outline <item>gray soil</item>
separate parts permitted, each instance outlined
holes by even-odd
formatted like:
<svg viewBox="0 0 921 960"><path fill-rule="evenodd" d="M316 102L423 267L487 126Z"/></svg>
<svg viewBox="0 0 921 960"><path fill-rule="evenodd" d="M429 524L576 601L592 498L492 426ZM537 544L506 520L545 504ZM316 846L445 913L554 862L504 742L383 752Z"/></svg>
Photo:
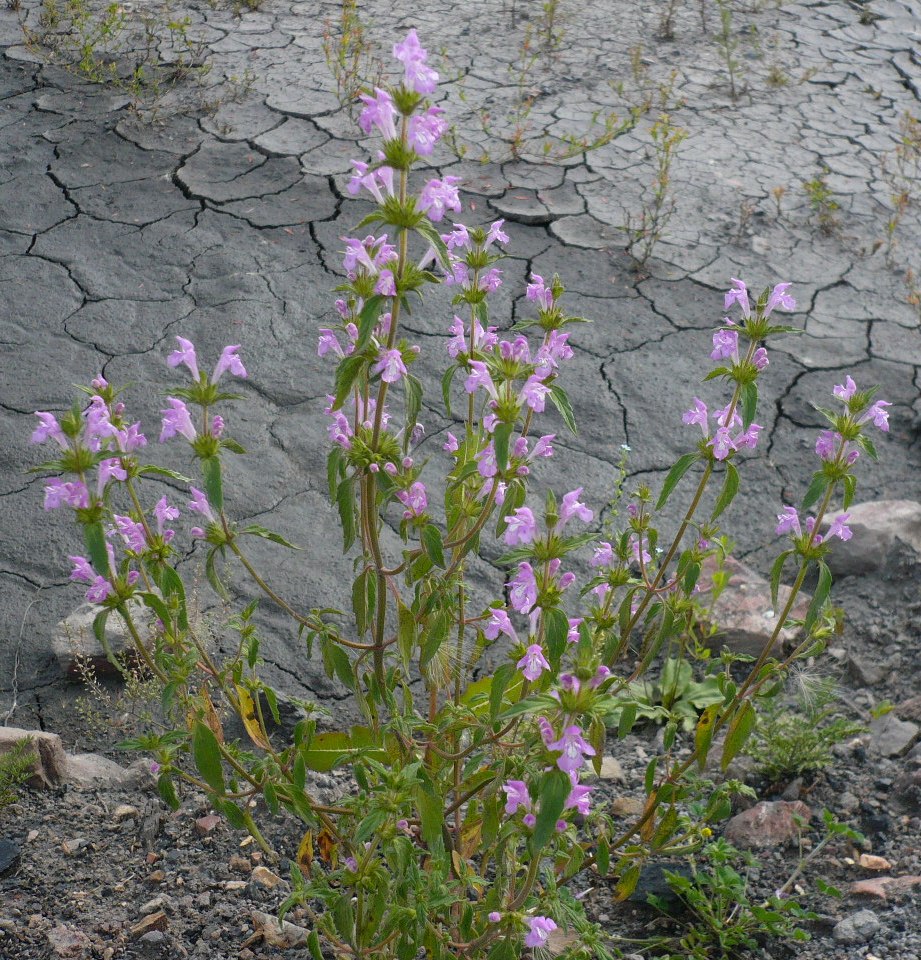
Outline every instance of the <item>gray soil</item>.
<svg viewBox="0 0 921 960"><path fill-rule="evenodd" d="M415 25L444 79L438 92L465 156L441 145L432 167L464 178L464 219L472 224L505 216L512 241L492 319L503 328L523 314L525 276L561 274L570 311L596 321L577 330L567 385L581 430L572 438L552 412L544 427L559 434L559 454L537 476L537 485L566 491L577 481L598 513L610 498L622 443L630 446L627 484L656 483L692 440L679 418L693 394L715 402L718 390L701 382L730 275L747 279L753 289L791 280L803 335L776 341L761 389L763 440L743 471L743 492L724 518L740 556L765 573L775 553L774 514L800 498L814 466L815 409L848 373L892 402L889 434L878 438L879 465L862 464L857 500L921 499L921 312L910 300L907 273L921 274L918 182L887 259L886 233L900 117L921 113L921 3L915 0L733 4L737 95L733 100L716 38L720 19L710 3L705 31L698 3L678 3L672 38L661 37L662 0L645 5L619 0L559 0L558 43L541 46L539 3L398 3L358 5L376 56L386 64L391 43ZM119 89L87 83L24 42L20 18L37 31L40 9L28 0L19 11L0 10L0 346L0 716L13 725L58 731L70 748L106 752L134 728L130 708L100 702L103 729L74 708L86 691L63 677L49 647L54 625L83 599L67 579L77 534L60 513L42 511L42 479L27 473L41 454L27 443L35 410L65 410L78 384L101 372L114 384L131 383L128 404L153 436L164 385L180 382L163 362L179 333L209 357L238 342L250 373L227 425L250 454L234 461L230 513L281 531L305 548L296 556L253 548L261 567L305 606L346 603L351 561L338 555L338 527L326 494L324 401L333 371L316 353L316 329L331 322L332 289L341 279L340 241L368 210L344 191L351 160L368 152L323 60L323 23L336 24L338 4L316 0L266 0L257 12L195 2L183 8L212 68L197 86L187 80L141 110ZM87 935L86 957L273 956L252 937L251 908L271 911L283 897L254 886L239 837L223 825L204 838L193 827L206 801L190 795L173 815L141 784L130 790L28 792L0 820L0 832L22 846L21 866L0 880L0 959L57 957L53 931L63 924ZM851 716L863 720L884 699L908 722L919 685L919 560L906 547L874 574L837 581L832 598L846 611L843 633L815 669L838 678ZM834 769L784 790L859 827L896 876L921 874L921 797L906 784L918 756L885 756L871 735L845 746ZM887 901L818 896L813 873L843 888L868 874L853 863L859 852L837 847L818 859L802 881L805 902L821 915L808 946L764 945L763 957L918 959L921 955L920 888ZM655 106L631 132L595 149L571 149L571 137L597 140L609 112L621 115L675 71L670 117L688 132L671 169L675 209L664 238L641 273L624 252L624 217L637 211L655 173L648 146ZM347 720L353 715L344 690L307 659L289 624L263 604L267 681L290 694L319 701ZM410 322L426 383L434 383L451 314L448 292L438 291ZM662 919L635 904L616 905L607 887L585 878L592 911L619 937L662 928ZM657 748L655 728L610 746L627 773L627 786L604 783L613 796L630 793L641 758ZM835 922L866 907L876 912L881 927L868 943L845 945L830 936ZM760 856L752 889L773 890L796 864L795 848ZM837 205L825 230L802 185L822 176ZM491 553L472 568L477 596L494 596L501 574ZM166 928L132 938L141 907L161 895ZM450 423L426 408L427 443L436 458ZM292 856L298 832L281 821L268 830L281 852ZM151 458L180 470L191 469L178 445L166 445ZM522 78L520 49L527 35L539 56ZM183 528L190 576L201 561ZM118 804L134 805L138 815L115 821ZM88 841L71 856L60 845L76 837ZM629 50L640 45L641 66L631 71ZM235 590L248 597L247 584L231 570ZM521 156L510 156L517 122ZM185 493L155 481L177 501ZM216 602L202 585L202 609ZM513 118L521 96L533 103Z"/></svg>

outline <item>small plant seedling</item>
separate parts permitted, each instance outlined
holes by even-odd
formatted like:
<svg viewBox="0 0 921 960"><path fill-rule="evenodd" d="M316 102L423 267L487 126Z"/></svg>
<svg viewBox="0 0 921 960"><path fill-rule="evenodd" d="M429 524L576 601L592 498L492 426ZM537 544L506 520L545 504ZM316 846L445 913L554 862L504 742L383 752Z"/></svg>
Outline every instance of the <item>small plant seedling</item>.
<svg viewBox="0 0 921 960"><path fill-rule="evenodd" d="M864 731L863 726L842 716L840 702L834 681L829 678L818 680L806 674L799 674L796 700L792 709L782 702L780 695L775 696L762 712L748 749L760 772L772 782L780 782L824 769L833 763L833 747Z"/></svg>
<svg viewBox="0 0 921 960"><path fill-rule="evenodd" d="M812 179L803 183L803 189L809 200L811 211L822 233L828 235L832 234L839 228L839 222L836 213L840 208L827 182L828 168L823 168L821 172Z"/></svg>
<svg viewBox="0 0 921 960"><path fill-rule="evenodd" d="M10 751L0 758L0 812L5 807L14 803L17 799L18 789L28 778L32 769L35 758L31 738L26 738L15 744Z"/></svg>

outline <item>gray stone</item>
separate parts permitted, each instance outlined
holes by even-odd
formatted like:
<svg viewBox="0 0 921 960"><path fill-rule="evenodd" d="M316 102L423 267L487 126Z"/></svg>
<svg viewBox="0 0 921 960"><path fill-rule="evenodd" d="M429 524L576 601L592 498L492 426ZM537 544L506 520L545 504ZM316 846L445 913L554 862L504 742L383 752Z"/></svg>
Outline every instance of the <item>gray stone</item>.
<svg viewBox="0 0 921 960"><path fill-rule="evenodd" d="M96 637L93 624L101 609L96 605L85 603L58 624L51 641L52 650L62 672L73 678L81 677L81 666L103 675L121 676L119 669L110 661L107 653ZM120 660L126 658L129 664L135 662L132 639L121 617L113 612L106 620L105 639L111 653ZM133 616L147 622L147 627L142 629L149 630L150 618L143 607L136 603Z"/></svg>
<svg viewBox="0 0 921 960"><path fill-rule="evenodd" d="M832 932L832 936L837 942L847 944L857 944L866 943L872 940L880 930L881 926L880 920L874 912L865 909L848 916L837 923Z"/></svg>
<svg viewBox="0 0 921 960"><path fill-rule="evenodd" d="M921 727L914 723L900 719L891 712L871 720L870 731L872 736L871 745L873 751L883 756L892 757L904 756L918 740L921 735Z"/></svg>
<svg viewBox="0 0 921 960"><path fill-rule="evenodd" d="M312 150L326 143L329 139L329 135L318 130L313 122L297 118L287 118L279 125L255 138L254 143L270 154L280 156L295 156Z"/></svg>
<svg viewBox="0 0 921 960"><path fill-rule="evenodd" d="M511 188L502 197L490 199L490 205L501 215L510 220L529 225L537 225L549 223L552 219L552 215L548 208L539 198L535 191L522 188Z"/></svg>
<svg viewBox="0 0 921 960"><path fill-rule="evenodd" d="M137 771L128 770L118 764L99 754L84 753L67 755L67 780L78 789L85 790L110 789L124 788L138 783Z"/></svg>
<svg viewBox="0 0 921 960"><path fill-rule="evenodd" d="M263 196L272 193L278 193L294 185L300 178L299 162L292 158L269 158L243 143L206 143L194 155L186 160L176 173L177 179L191 195L221 203L229 201Z"/></svg>
<svg viewBox="0 0 921 960"><path fill-rule="evenodd" d="M849 507L847 526L852 530L852 538L844 544L834 539L827 563L835 576L861 575L883 567L895 544L896 539L901 540L921 555L921 503L910 500L882 500L854 504Z"/></svg>
<svg viewBox="0 0 921 960"><path fill-rule="evenodd" d="M25 740L31 740L34 758L31 774L27 782L31 787L57 787L67 775L67 760L60 737L54 734L38 730L28 730L14 727L0 726L0 757L4 756Z"/></svg>
<svg viewBox="0 0 921 960"><path fill-rule="evenodd" d="M724 829L724 837L733 845L747 849L763 849L784 846L797 840L805 828L796 821L804 821L807 825L811 817L811 810L801 801L781 801L763 801L731 818Z"/></svg>

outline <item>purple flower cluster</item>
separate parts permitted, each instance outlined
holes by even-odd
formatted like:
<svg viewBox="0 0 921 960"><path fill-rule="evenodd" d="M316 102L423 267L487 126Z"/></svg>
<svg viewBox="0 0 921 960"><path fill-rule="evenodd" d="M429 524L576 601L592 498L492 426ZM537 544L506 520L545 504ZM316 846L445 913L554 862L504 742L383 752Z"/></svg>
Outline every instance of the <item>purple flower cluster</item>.
<svg viewBox="0 0 921 960"><path fill-rule="evenodd" d="M705 403L697 397L693 398L694 406L682 415L682 422L689 425L696 424L700 426L704 437L716 460L725 460L731 452L744 448L754 449L757 445L758 437L763 427L755 423L750 424L749 428L733 436L732 431L742 426L742 419L738 412L729 405L713 414L717 427L711 436L709 414Z"/></svg>

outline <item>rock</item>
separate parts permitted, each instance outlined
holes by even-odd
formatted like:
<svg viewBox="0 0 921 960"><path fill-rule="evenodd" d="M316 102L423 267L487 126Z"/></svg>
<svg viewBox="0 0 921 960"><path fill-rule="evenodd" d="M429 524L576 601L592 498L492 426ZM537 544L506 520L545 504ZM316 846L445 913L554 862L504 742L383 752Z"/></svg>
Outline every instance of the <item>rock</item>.
<svg viewBox="0 0 921 960"><path fill-rule="evenodd" d="M641 815L645 806L643 801L635 798L621 796L614 799L611 805L611 811L613 815L624 818L628 818Z"/></svg>
<svg viewBox="0 0 921 960"><path fill-rule="evenodd" d="M165 881L166 877L165 871L161 870L152 871L148 876L146 882L153 887L159 885Z"/></svg>
<svg viewBox="0 0 921 960"><path fill-rule="evenodd" d="M167 935L162 931L158 930L154 930L144 934L140 938L140 943L159 945L165 941Z"/></svg>
<svg viewBox="0 0 921 960"><path fill-rule="evenodd" d="M771 600L770 584L749 567L732 557L727 557L723 566L730 579L713 607L713 622L718 629L714 641L716 645L724 645L734 652L758 656L770 641L776 626L776 618L790 594L789 588L781 584L778 593L778 611L774 610ZM712 578L717 569L715 558L708 558L703 565L700 580L701 592L708 593L712 586ZM801 591L790 616L803 618L808 608L810 597ZM794 644L798 631L787 629L780 632L776 642L786 646Z"/></svg>
<svg viewBox="0 0 921 960"><path fill-rule="evenodd" d="M852 538L845 544L833 539L826 561L835 577L862 574L881 568L885 563L897 539L902 540L921 555L921 503L908 500L880 500L853 505L848 510L849 518L847 523L853 534Z"/></svg>
<svg viewBox="0 0 921 960"><path fill-rule="evenodd" d="M891 712L872 720L870 725L871 739L871 749L878 754L889 757L895 757L904 756L911 748L921 735L921 729L917 724L899 719Z"/></svg>
<svg viewBox="0 0 921 960"><path fill-rule="evenodd" d="M128 804L121 804L116 807L113 816L116 822L119 822L126 819L136 818L139 817L139 812L138 808Z"/></svg>
<svg viewBox="0 0 921 960"><path fill-rule="evenodd" d="M602 761L600 773L601 779L609 780L613 780L620 783L626 783L626 777L620 762L616 759L609 756L605 756Z"/></svg>
<svg viewBox="0 0 921 960"><path fill-rule="evenodd" d="M838 942L848 944L857 944L870 942L882 926L876 914L869 910L861 910L841 920L833 929L832 936Z"/></svg>
<svg viewBox="0 0 921 960"><path fill-rule="evenodd" d="M797 822L798 818L807 822L811 817L811 811L802 801L762 801L751 808L736 815L727 823L724 833L726 839L735 846L747 849L760 849L774 847L789 843L798 839L802 832L802 828Z"/></svg>
<svg viewBox="0 0 921 960"><path fill-rule="evenodd" d="M883 664L869 662L862 658L851 655L848 658L848 670L851 676L857 684L863 687L869 687L881 682L890 673L890 668Z"/></svg>
<svg viewBox="0 0 921 960"><path fill-rule="evenodd" d="M849 886L848 894L854 896L867 896L876 898L881 900L896 899L909 892L915 887L921 884L921 876L906 875L899 877L878 877L856 881Z"/></svg>
<svg viewBox="0 0 921 960"><path fill-rule="evenodd" d="M230 892L238 892L244 890L248 885L246 881L238 880L231 881L224 882L224 889Z"/></svg>
<svg viewBox="0 0 921 960"><path fill-rule="evenodd" d="M257 936L261 936L266 945L283 949L306 946L309 934L308 930L287 921L279 921L276 916L267 914L260 911L252 911L252 920Z"/></svg>
<svg viewBox="0 0 921 960"><path fill-rule="evenodd" d="M150 932L156 930L165 931L168 926L168 919L166 913L161 910L146 916L131 928L130 934L133 939L138 939Z"/></svg>
<svg viewBox="0 0 921 960"><path fill-rule="evenodd" d="M270 870L264 866L260 865L255 867L252 872L251 879L253 883L270 890L274 888L284 881Z"/></svg>
<svg viewBox="0 0 921 960"><path fill-rule="evenodd" d="M667 861L662 863L652 862L644 864L637 886L627 899L632 902L647 904L649 895L658 897L667 912L674 913L684 910L684 903L668 882L666 872L678 874L688 879L692 876L690 868L682 861Z"/></svg>
<svg viewBox="0 0 921 960"><path fill-rule="evenodd" d="M134 785L137 781L137 774L124 768L117 763L99 754L88 753L67 755L67 779L79 790L113 789Z"/></svg>
<svg viewBox="0 0 921 960"><path fill-rule="evenodd" d="M549 933L545 948L550 956L559 956L565 952L568 948L579 943L579 939L578 935L572 932L565 932L558 927Z"/></svg>
<svg viewBox="0 0 921 960"><path fill-rule="evenodd" d="M145 917L163 910L166 904L166 898L162 895L154 898L141 905L138 912L140 917Z"/></svg>
<svg viewBox="0 0 921 960"><path fill-rule="evenodd" d="M203 837L211 835L221 822L221 818L217 815L213 814L209 814L195 820L195 829L199 836Z"/></svg>
<svg viewBox="0 0 921 960"><path fill-rule="evenodd" d="M101 676L121 676L120 672L110 660L95 634L92 623L100 610L97 606L87 603L82 605L66 618L58 623L52 636L51 644L52 652L62 672L74 679L82 678L81 666L88 667ZM120 616L112 615L107 618L105 632L106 642L114 656L124 657L128 665L136 663L133 642ZM136 602L133 606L133 614L143 639L149 632L152 619L147 609Z"/></svg>
<svg viewBox="0 0 921 960"><path fill-rule="evenodd" d="M88 840L82 837L64 840L62 844L62 848L65 854L69 856L74 856L86 848L90 845Z"/></svg>
<svg viewBox="0 0 921 960"><path fill-rule="evenodd" d="M4 838L0 838L0 878L14 871L18 868L21 861L21 854L19 846L12 840Z"/></svg>
<svg viewBox="0 0 921 960"><path fill-rule="evenodd" d="M54 956L64 958L73 958L80 957L88 951L91 945L90 938L81 931L70 928L62 924L51 929L46 934L49 944Z"/></svg>
<svg viewBox="0 0 921 960"><path fill-rule="evenodd" d="M866 869L877 871L883 871L891 869L891 863L884 857L864 853L860 855L858 862L860 866Z"/></svg>
<svg viewBox="0 0 921 960"><path fill-rule="evenodd" d="M252 864L249 858L237 855L232 855L228 862L228 867L231 872L237 873L248 874L252 868Z"/></svg>
<svg viewBox="0 0 921 960"><path fill-rule="evenodd" d="M66 776L67 762L61 739L56 734L12 727L0 727L0 757L5 755L24 740L31 740L35 757L30 778L27 782L31 787L56 787Z"/></svg>
<svg viewBox="0 0 921 960"><path fill-rule="evenodd" d="M912 759L917 747L910 757L906 760L906 764L910 765L908 770L898 776L894 782L890 791L889 798L892 805L897 811L916 815L921 813L921 755L916 760Z"/></svg>
<svg viewBox="0 0 921 960"><path fill-rule="evenodd" d="M921 694L914 696L898 705L895 711L898 716L904 719L921 723Z"/></svg>

